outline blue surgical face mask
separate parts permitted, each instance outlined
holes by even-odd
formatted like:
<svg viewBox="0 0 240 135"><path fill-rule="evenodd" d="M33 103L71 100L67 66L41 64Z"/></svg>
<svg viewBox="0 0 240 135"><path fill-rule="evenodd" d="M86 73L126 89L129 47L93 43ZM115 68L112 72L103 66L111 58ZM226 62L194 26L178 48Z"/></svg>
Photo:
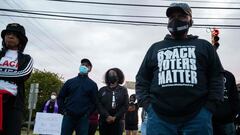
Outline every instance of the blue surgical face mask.
<svg viewBox="0 0 240 135"><path fill-rule="evenodd" d="M88 68L85 66L81 65L79 69L80 74L87 74L88 72Z"/></svg>

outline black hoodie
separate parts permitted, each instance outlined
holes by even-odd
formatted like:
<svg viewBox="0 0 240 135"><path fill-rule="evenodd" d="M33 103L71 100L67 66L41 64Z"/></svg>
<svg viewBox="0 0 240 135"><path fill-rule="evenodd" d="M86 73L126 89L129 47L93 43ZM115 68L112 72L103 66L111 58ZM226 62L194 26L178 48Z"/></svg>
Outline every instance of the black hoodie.
<svg viewBox="0 0 240 135"><path fill-rule="evenodd" d="M213 116L213 122L215 122L223 124L227 123L234 122L234 119L239 112L240 112L240 108L238 92L236 83L234 75L230 72L225 70L224 75L224 102L223 102L217 106L217 109Z"/></svg>
<svg viewBox="0 0 240 135"><path fill-rule="evenodd" d="M211 111L214 112L217 103L223 99L223 69L217 53L208 41L200 39L196 36L189 35L187 39L183 40L173 40L170 35L167 35L164 40L153 44L149 49L136 76L136 93L140 106L142 106L146 109L149 104L152 104L153 109L161 118L171 122L182 122L190 119L198 113L202 107L205 107Z"/></svg>

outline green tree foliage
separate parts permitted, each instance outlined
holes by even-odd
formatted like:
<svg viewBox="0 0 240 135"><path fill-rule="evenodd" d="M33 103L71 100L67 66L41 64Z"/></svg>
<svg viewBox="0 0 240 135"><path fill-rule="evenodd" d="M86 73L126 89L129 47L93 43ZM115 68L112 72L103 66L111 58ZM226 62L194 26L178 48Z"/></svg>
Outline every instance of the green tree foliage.
<svg viewBox="0 0 240 135"><path fill-rule="evenodd" d="M58 74L46 71L34 70L30 78L26 81L25 86L25 96L26 94L25 101L25 119L28 118L28 102L30 87L31 83L39 83L39 90L37 103L36 108L33 113L33 119L34 117L36 112L40 111L43 105L46 100L50 99L51 92L54 92L52 91L59 93L60 90L63 84L63 77L59 76Z"/></svg>

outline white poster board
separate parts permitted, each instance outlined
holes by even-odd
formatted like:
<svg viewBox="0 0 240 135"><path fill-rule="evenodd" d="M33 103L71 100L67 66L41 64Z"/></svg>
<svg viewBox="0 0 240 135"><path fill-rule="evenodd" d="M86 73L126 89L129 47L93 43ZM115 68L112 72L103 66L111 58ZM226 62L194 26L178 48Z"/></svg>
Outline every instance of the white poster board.
<svg viewBox="0 0 240 135"><path fill-rule="evenodd" d="M61 127L63 116L64 115L53 113L45 113L37 112L35 122L34 129L33 133L36 134L45 134L56 135L60 135L61 133Z"/></svg>

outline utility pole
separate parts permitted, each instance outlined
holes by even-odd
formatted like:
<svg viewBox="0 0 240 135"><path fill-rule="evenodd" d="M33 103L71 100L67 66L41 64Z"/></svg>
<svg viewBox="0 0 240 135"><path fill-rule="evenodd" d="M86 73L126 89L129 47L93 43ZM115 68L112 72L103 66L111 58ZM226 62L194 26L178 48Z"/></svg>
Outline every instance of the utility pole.
<svg viewBox="0 0 240 135"><path fill-rule="evenodd" d="M30 89L28 103L29 103L28 105L29 113L28 126L27 131L27 135L29 135L30 128L31 122L32 113L33 109L36 109L36 105L38 96L39 89L37 88L39 88L39 84L37 83L33 83L32 85L31 83Z"/></svg>

